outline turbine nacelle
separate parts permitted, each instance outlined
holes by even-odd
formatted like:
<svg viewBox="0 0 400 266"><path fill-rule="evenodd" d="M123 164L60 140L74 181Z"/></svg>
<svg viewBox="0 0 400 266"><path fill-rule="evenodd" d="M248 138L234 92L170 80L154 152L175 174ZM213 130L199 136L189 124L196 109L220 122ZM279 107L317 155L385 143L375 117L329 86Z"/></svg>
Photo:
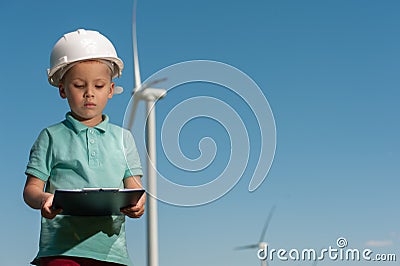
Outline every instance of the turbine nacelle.
<svg viewBox="0 0 400 266"><path fill-rule="evenodd" d="M261 249L266 250L266 249L268 245L268 243L264 242L260 242L258 245L259 249Z"/></svg>
<svg viewBox="0 0 400 266"><path fill-rule="evenodd" d="M155 88L144 88L146 89L135 90L134 94L135 100L155 101L165 97L167 93L167 90L163 89Z"/></svg>

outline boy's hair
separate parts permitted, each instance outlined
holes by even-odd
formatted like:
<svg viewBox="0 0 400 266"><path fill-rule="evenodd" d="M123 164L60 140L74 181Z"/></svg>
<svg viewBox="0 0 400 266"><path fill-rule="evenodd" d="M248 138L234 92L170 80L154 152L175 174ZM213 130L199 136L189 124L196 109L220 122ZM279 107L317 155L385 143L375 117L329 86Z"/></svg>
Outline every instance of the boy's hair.
<svg viewBox="0 0 400 266"><path fill-rule="evenodd" d="M64 81L64 79L68 71L74 66L82 62L94 61L97 62L105 64L110 70L110 79L112 79L114 74L114 67L113 63L107 60L101 59L88 59L90 60L85 60L72 63L61 69L57 72L57 74L59 77L59 83L63 83Z"/></svg>

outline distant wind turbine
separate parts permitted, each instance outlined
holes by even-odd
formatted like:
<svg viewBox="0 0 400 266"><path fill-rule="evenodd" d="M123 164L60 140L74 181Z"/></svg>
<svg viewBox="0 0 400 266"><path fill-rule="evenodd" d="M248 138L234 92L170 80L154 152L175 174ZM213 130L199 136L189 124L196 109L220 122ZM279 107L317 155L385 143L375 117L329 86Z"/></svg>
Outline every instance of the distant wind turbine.
<svg viewBox="0 0 400 266"><path fill-rule="evenodd" d="M276 206L273 206L269 213L261 234L258 243L242 246L235 248L236 250L253 249L263 249L266 253L267 251L266 246L267 248L268 243L264 241L268 227L272 218L274 212L276 208ZM261 266L267 266L267 261L265 260L261 260Z"/></svg>

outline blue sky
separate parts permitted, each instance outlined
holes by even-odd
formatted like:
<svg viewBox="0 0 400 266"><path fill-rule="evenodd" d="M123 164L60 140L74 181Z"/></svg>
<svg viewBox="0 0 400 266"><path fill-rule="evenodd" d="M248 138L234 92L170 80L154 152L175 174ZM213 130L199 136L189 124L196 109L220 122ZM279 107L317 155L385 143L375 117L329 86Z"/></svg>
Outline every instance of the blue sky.
<svg viewBox="0 0 400 266"><path fill-rule="evenodd" d="M377 253L397 253L397 262L368 262L369 265L399 265L400 233L400 216L398 211L400 176L399 74L400 64L400 3L394 0L380 1L310 1L277 0L273 1L171 1L140 1L138 7L138 38L142 80L170 65L189 60L203 59L223 62L241 70L254 80L262 90L272 109L276 123L277 143L274 162L266 180L256 191L249 193L248 187L259 151L257 147L260 137L249 108L227 91L210 85L192 84L172 91L158 105L157 122L161 124L167 113L180 102L193 96L212 96L231 104L247 124L252 148L248 167L236 186L228 193L212 203L195 207L179 207L159 202L159 225L160 265L259 265L255 250L233 251L235 247L257 242L269 210L276 204L276 211L266 235L271 248L279 249L326 248L334 246L337 238L346 237L350 248L371 249ZM125 88L125 93L112 99L106 110L114 123L122 125L134 81L131 39L132 1L70 1L66 4L46 0L38 2L16 0L0 2L2 40L0 44L2 53L1 76L3 91L0 104L4 122L0 137L3 184L0 252L3 265L27 265L37 251L39 228L39 213L26 206L21 198L25 179L24 172L30 148L42 128L62 120L68 105L47 82L46 76L51 48L62 34L80 28L97 29L112 40L126 66L123 75L116 83ZM198 140L205 136L213 137L219 147L215 163L202 172L177 176L180 170L170 165L159 147L159 167L163 174L178 182L196 184L212 180L223 168L230 150L226 132L214 121L197 119L185 125L179 138L183 152L192 159L198 156ZM146 265L145 218L127 222L129 250L135 265ZM366 263L323 260L317 265L362 265ZM273 261L269 265L311 265L311 262ZM133 133L140 136L140 118Z"/></svg>

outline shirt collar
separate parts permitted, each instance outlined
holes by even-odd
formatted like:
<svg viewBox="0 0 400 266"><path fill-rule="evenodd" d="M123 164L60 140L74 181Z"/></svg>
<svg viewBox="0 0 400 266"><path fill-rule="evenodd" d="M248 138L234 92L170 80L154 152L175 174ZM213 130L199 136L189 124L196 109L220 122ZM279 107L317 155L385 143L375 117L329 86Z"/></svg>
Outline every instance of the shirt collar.
<svg viewBox="0 0 400 266"><path fill-rule="evenodd" d="M66 115L66 121L67 121L71 124L72 128L75 132L77 134L84 130L88 130L86 129L90 128L77 120L72 116L71 112L68 112ZM103 114L103 121L97 125L92 128L94 128L98 130L98 131L102 133L106 132L109 120L109 118L107 115Z"/></svg>

